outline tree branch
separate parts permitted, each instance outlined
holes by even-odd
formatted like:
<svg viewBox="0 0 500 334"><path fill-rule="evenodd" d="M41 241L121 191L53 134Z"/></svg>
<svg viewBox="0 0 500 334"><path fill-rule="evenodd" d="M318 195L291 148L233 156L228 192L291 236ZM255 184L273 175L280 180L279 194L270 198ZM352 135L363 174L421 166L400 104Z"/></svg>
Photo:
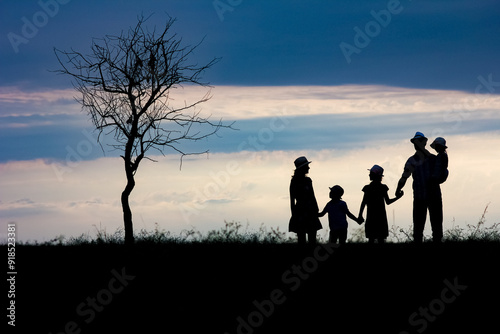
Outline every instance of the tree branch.
<svg viewBox="0 0 500 334"><path fill-rule="evenodd" d="M222 128L232 129L233 123L225 125L221 120L213 122L196 111L197 106L211 99L210 89L202 98L179 107L170 106L171 99L170 94L172 89L187 85L210 86L201 81L201 75L219 61L216 57L204 65L190 64L188 60L204 39L194 46L182 46L182 40L171 30L175 20L169 16L163 29L158 33L154 27L150 32L145 26L147 19L140 15L136 26L131 28L117 36L106 36L101 39L93 39L90 55L85 55L72 49L68 51L54 50L61 68L55 72L68 75L73 78L76 89L82 94L78 101L90 116L94 125L99 132L99 140L103 133L107 135L113 134L115 142L109 146L123 151L125 159L129 159L129 167L135 173L140 163L147 155L150 149L163 153L167 147L183 156L196 153L186 153L179 145L184 141L196 141L204 139L215 134ZM186 111L195 109L192 114L186 114Z"/></svg>

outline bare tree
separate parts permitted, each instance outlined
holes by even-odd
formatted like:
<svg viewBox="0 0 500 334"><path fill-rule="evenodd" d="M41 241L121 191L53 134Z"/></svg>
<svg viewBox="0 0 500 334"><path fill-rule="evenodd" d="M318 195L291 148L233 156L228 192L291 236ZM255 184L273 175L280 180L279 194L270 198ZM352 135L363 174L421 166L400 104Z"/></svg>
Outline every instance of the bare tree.
<svg viewBox="0 0 500 334"><path fill-rule="evenodd" d="M136 26L118 36L106 36L101 39L93 39L90 55L85 55L74 50L68 51L53 49L62 68L55 72L69 75L73 78L75 89L82 94L77 100L88 113L99 134L98 139L100 144L102 135L113 135L113 148L122 151L127 182L121 196L125 234L125 244L134 243L132 213L129 202L129 197L135 185L134 177L143 158L155 161L145 154L152 149L164 155L165 149L172 149L183 156L190 154L200 154L205 152L186 153L180 148L179 143L183 141L196 141L215 134L222 128L231 128L231 125L224 125L221 120L213 122L207 117L202 117L195 107L210 99L210 90L199 100L174 107L171 103L170 93L172 89L186 85L211 86L201 81L201 75L219 60L215 58L205 65L189 64L187 59L201 43L195 46L181 46L182 40L170 31L176 19L169 18L161 31L149 30L144 23L148 20L141 16Z"/></svg>

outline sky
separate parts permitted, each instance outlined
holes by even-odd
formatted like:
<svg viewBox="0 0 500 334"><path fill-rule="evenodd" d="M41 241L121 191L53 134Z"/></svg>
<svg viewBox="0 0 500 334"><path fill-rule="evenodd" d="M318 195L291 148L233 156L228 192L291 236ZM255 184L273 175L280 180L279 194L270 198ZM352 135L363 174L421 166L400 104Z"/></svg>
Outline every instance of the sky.
<svg viewBox="0 0 500 334"><path fill-rule="evenodd" d="M102 230L112 233L123 225L119 196L125 185L125 174L119 152L110 151L105 144L112 140L104 137L102 148L87 114L82 111L70 78L53 72L59 68L53 49L88 51L93 39L117 34L136 24L138 15L151 16L147 22L151 27L163 25L169 15L177 20L172 28L187 46L203 41L192 56L193 63L206 63L215 57L221 58L202 78L210 83L212 98L201 106L200 113L233 125L237 130L224 130L204 141L183 144L182 148L191 151L210 151L209 155L193 156L182 159L173 151L140 164L131 198L135 230L160 228L175 234L194 228L200 231L221 228L225 221L237 221L255 231L262 225L286 231L290 217L288 188L295 158L303 155L312 160L310 174L321 209L328 202L328 188L339 183L345 190L344 198L353 214L358 215L363 186L369 183L367 169L377 163L385 168L384 179L392 196L406 160L414 151L409 139L419 130L431 140L438 136L446 137L450 162L450 178L442 185L445 228L477 223L487 206L486 224L500 223L500 65L500 4L496 1L247 1L243 0L139 1L22 0L0 2L0 228L0 240L7 239L7 223L16 222L19 241L46 241L60 235L70 237ZM412 189L408 181L403 198L387 207L389 223L406 229L411 226ZM173 101L195 101L208 92L206 87L185 86L172 92ZM326 233L329 221L324 217L322 235ZM350 221L351 235L358 224Z"/></svg>

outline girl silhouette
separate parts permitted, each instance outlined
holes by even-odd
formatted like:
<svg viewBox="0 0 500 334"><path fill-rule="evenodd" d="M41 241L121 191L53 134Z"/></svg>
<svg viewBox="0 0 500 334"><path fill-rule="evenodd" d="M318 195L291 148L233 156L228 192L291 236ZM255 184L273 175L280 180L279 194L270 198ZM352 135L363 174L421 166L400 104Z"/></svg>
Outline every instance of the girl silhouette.
<svg viewBox="0 0 500 334"><path fill-rule="evenodd" d="M378 165L374 165L370 170L369 178L373 182L363 187L364 196L361 205L358 219L361 220L365 206L367 206L367 215L365 229L366 236L369 240L369 243L374 243L375 239L380 243L384 243L386 238L388 237L388 222L385 208L385 204L389 205L403 196L403 191L398 192L397 198L389 199L388 192L389 189L386 185L381 183L384 169Z"/></svg>

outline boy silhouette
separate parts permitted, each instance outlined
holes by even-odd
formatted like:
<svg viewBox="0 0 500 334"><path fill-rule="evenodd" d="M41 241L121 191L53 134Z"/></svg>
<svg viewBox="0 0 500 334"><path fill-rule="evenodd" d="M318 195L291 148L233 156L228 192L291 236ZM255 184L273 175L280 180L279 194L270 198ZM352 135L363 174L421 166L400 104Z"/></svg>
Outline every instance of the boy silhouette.
<svg viewBox="0 0 500 334"><path fill-rule="evenodd" d="M349 211L346 203L341 198L344 193L343 187L336 185L330 188L329 197L332 199L327 203L322 212L317 215L322 218L327 212L328 215L330 231L329 242L333 243L346 244L347 232L348 225L346 217L347 216L360 224L362 222Z"/></svg>

